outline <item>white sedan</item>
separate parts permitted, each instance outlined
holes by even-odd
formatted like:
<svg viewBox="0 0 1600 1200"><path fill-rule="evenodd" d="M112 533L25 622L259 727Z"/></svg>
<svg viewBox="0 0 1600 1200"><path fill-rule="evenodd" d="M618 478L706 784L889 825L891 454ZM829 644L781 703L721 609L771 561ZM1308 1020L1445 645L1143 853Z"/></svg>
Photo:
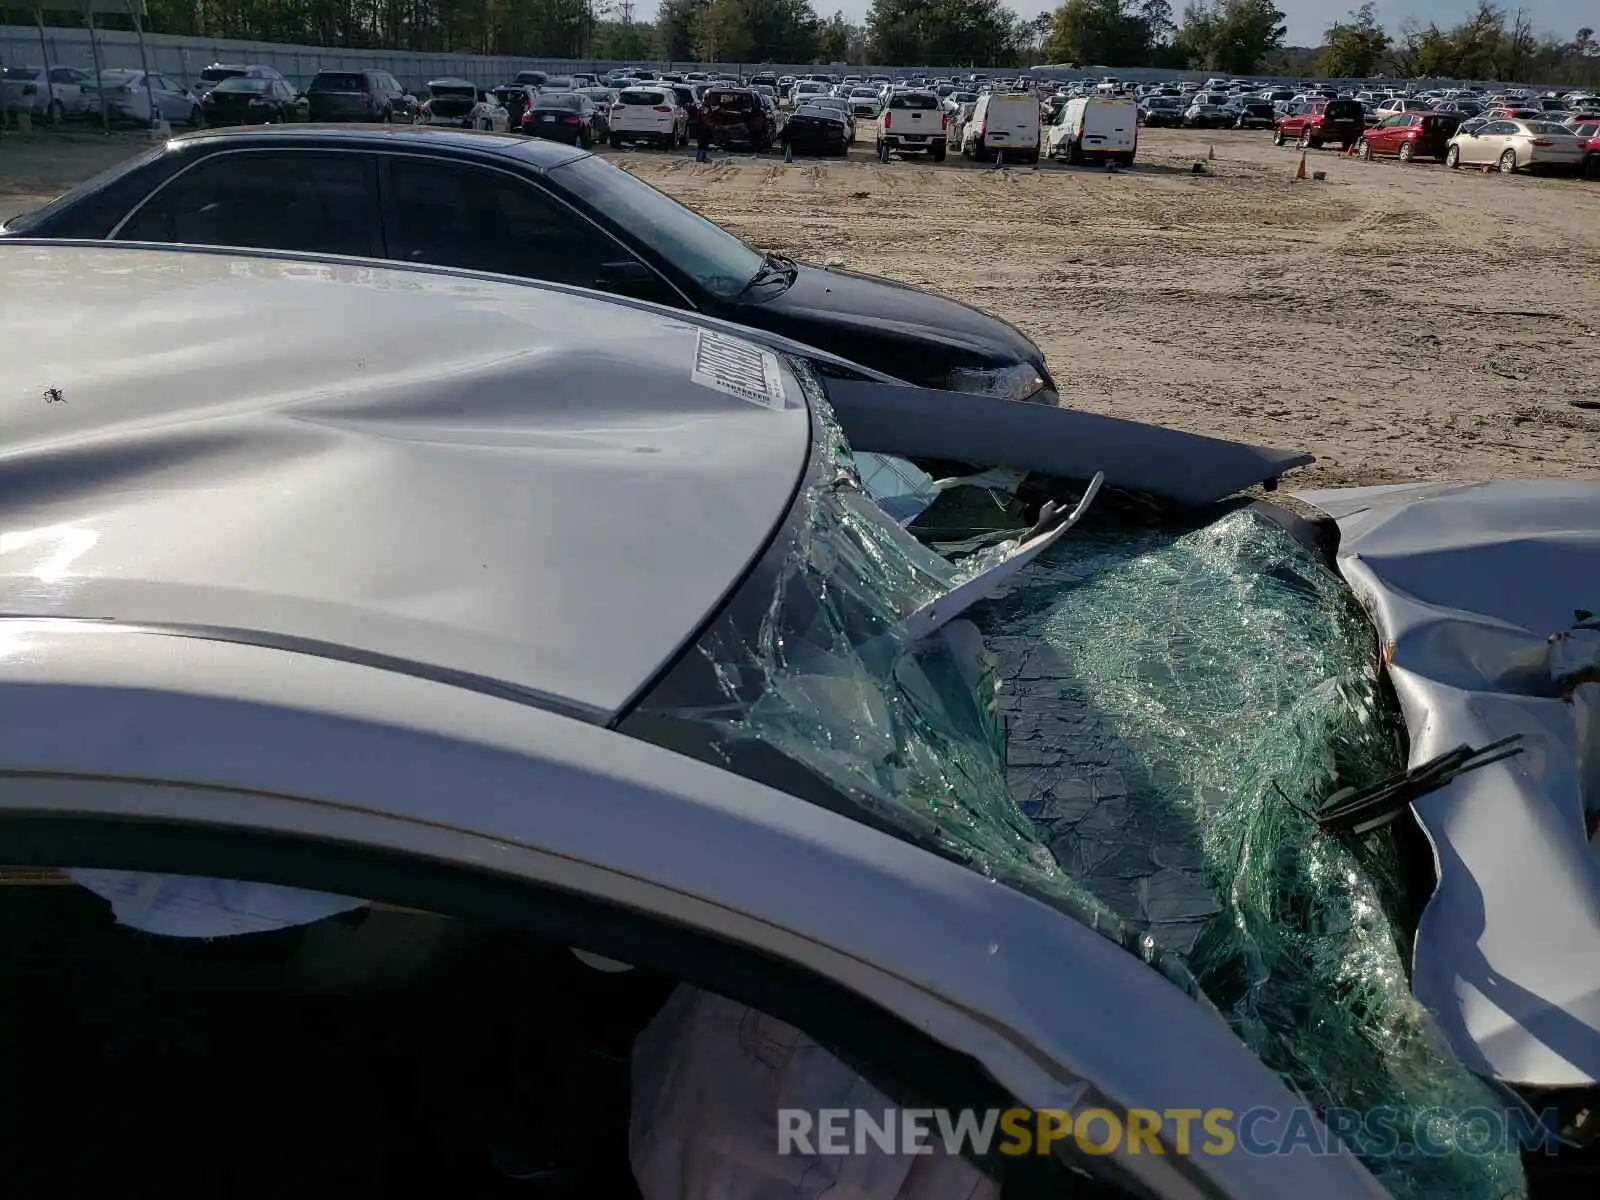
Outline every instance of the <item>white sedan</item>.
<svg viewBox="0 0 1600 1200"><path fill-rule="evenodd" d="M41 67L0 67L0 110L7 112L28 112L34 119L56 124L65 118L82 116L86 110L85 87L92 84L93 76L77 68L58 66L47 71Z"/></svg>
<svg viewBox="0 0 1600 1200"><path fill-rule="evenodd" d="M1585 158L1584 141L1569 127L1548 121L1502 119L1489 121L1471 131L1465 126L1447 144L1445 163L1451 168L1474 165L1494 165L1503 173L1546 167L1581 168Z"/></svg>
<svg viewBox="0 0 1600 1200"><path fill-rule="evenodd" d="M422 125L462 128L486 132L506 132L509 127L509 112L492 92L477 87L468 81L457 79L438 79L427 83L427 98L419 109L414 123Z"/></svg>
<svg viewBox="0 0 1600 1200"><path fill-rule="evenodd" d="M161 73L122 68L109 68L101 72L97 85L91 81L85 88L84 98L88 116L98 119L103 94L106 116L111 123L126 122L148 126L158 119L174 124L199 124L203 118L198 96L182 84Z"/></svg>

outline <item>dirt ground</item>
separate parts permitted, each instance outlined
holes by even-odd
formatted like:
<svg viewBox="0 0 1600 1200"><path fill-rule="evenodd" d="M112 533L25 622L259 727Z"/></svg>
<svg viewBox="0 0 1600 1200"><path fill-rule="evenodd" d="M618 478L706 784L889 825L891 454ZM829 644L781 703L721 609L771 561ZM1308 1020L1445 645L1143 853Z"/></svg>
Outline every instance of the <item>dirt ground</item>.
<svg viewBox="0 0 1600 1200"><path fill-rule="evenodd" d="M1320 461L1293 475L1293 486L1342 485L1426 478L1596 474L1600 460L1600 184L1355 161L1326 150L1309 155L1325 182L1292 180L1300 152L1274 148L1267 133L1144 132L1138 168L1119 173L1060 167L990 169L959 161L876 163L863 143L848 161L723 157L702 166L683 154L625 153L615 161L759 245L936 289L996 313L1020 326L1042 346L1064 395L1076 406L1228 437L1308 450ZM145 145L141 141L77 133L0 139L0 218L30 207Z"/></svg>

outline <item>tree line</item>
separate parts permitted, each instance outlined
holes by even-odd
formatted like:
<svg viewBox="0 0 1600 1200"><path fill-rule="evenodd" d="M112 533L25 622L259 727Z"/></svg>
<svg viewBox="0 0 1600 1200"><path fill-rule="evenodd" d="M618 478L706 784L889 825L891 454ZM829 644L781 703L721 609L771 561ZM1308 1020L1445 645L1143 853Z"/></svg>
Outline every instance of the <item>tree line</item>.
<svg viewBox="0 0 1600 1200"><path fill-rule="evenodd" d="M1286 48L1284 15L1271 0L1190 0L1179 14L1168 0L1066 0L1052 12L1024 21L998 0L873 0L864 23L854 23L838 11L822 17L809 0L662 0L654 21L634 19L633 0L148 0L147 29L175 34L414 52L634 61L998 67L1048 63L1115 68L1142 67L1355 78L1379 75L1518 80L1600 86L1600 50L1591 28L1579 28L1571 38L1535 30L1526 19L1485 0L1453 26L1406 21L1392 34L1379 22L1371 2L1329 25L1321 47ZM31 10L9 10L0 1L0 22L32 23ZM46 15L53 24L75 23L83 18L71 9ZM105 16L102 25L127 27L127 18Z"/></svg>
<svg viewBox="0 0 1600 1200"><path fill-rule="evenodd" d="M1330 27L1317 63L1322 72L1333 77L1365 77L1380 71L1398 76L1468 79L1526 80L1580 86L1600 86L1600 45L1591 26L1579 28L1571 38L1536 31L1521 10L1510 16L1487 0L1480 0L1477 9L1453 27L1406 21L1392 37L1377 20L1373 3L1367 3Z"/></svg>

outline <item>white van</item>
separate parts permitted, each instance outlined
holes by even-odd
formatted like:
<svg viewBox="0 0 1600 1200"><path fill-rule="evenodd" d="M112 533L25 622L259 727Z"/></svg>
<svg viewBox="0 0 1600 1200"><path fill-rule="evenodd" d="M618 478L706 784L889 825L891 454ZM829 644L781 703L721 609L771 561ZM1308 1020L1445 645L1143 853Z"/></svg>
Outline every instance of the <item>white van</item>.
<svg viewBox="0 0 1600 1200"><path fill-rule="evenodd" d="M983 93L979 97L972 115L963 128L961 150L964 157L991 160L999 152L1022 156L1024 161L1036 163L1040 156L1040 107L1037 98L1029 93Z"/></svg>
<svg viewBox="0 0 1600 1200"><path fill-rule="evenodd" d="M1067 101L1056 120L1047 130L1044 149L1048 158L1065 158L1068 163L1079 164L1092 161L1113 162L1123 166L1131 165L1135 159L1138 137L1138 104L1131 97L1081 97Z"/></svg>

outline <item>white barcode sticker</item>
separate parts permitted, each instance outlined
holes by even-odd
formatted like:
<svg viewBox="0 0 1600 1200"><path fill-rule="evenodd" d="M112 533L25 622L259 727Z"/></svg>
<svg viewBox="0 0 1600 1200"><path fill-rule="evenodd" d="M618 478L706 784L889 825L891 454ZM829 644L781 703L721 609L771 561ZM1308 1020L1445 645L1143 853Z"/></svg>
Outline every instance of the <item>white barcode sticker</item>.
<svg viewBox="0 0 1600 1200"><path fill-rule="evenodd" d="M756 405L775 410L784 410L795 406L788 394L777 355L757 345L713 331L702 330L698 336L692 380L697 383L738 397Z"/></svg>

